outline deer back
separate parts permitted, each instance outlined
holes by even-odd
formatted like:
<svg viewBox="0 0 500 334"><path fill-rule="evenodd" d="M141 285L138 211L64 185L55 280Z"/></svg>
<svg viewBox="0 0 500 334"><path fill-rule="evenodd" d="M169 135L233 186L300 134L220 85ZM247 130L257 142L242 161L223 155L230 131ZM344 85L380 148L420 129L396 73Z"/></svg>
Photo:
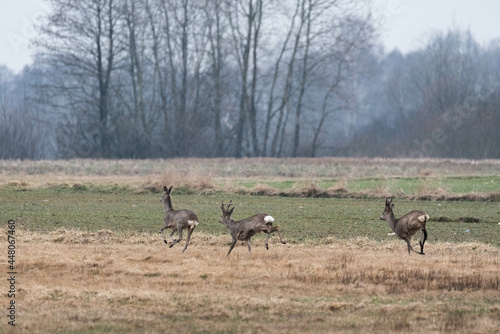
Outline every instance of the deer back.
<svg viewBox="0 0 500 334"><path fill-rule="evenodd" d="M170 195L173 187L168 188L164 185L164 190L162 196L160 200L164 203L164 220L166 225L172 228L181 228L181 229L193 224L198 226L198 218L196 214L192 211L188 210L174 210L172 207Z"/></svg>
<svg viewBox="0 0 500 334"><path fill-rule="evenodd" d="M270 216L266 214L257 214L250 217L241 220L236 223L235 227L236 236L237 236L239 240L246 240L250 238L254 235L268 229L268 222L266 222L265 218Z"/></svg>
<svg viewBox="0 0 500 334"><path fill-rule="evenodd" d="M395 231L398 236L402 235L411 236L421 229L425 228L426 223L430 217L423 211L419 210L415 210L408 213L396 221Z"/></svg>
<svg viewBox="0 0 500 334"><path fill-rule="evenodd" d="M189 221L194 221L198 222L199 221L197 215L193 212L189 210L170 210L165 213L165 223L169 223L170 225L177 226L188 224Z"/></svg>

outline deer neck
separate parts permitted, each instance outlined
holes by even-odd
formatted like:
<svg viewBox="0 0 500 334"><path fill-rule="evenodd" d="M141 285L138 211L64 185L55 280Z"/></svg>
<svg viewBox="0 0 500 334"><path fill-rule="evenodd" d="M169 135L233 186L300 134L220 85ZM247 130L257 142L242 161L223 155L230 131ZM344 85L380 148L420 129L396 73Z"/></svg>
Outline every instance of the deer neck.
<svg viewBox="0 0 500 334"><path fill-rule="evenodd" d="M171 203L170 197L167 197L164 203L164 211L167 212L173 210Z"/></svg>
<svg viewBox="0 0 500 334"><path fill-rule="evenodd" d="M395 229L397 221L395 217L393 212L391 211L387 220L387 222L392 229L394 232L395 230Z"/></svg>
<svg viewBox="0 0 500 334"><path fill-rule="evenodd" d="M225 221L225 225L230 229L234 228L235 224L236 226L236 221L232 219L227 220Z"/></svg>

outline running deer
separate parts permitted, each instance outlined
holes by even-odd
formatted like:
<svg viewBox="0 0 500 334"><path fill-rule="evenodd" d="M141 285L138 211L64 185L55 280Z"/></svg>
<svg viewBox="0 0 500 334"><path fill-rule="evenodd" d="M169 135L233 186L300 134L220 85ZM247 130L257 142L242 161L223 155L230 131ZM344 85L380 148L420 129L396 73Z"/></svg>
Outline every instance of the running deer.
<svg viewBox="0 0 500 334"><path fill-rule="evenodd" d="M222 200L222 216L219 222L226 225L226 226L230 231L232 238L232 242L229 250L226 256L229 256L237 241L247 241L249 254L251 250L251 245L250 241L251 237L258 233L263 232L267 233L267 235L265 243L266 249L269 249L268 244L270 233L277 232L282 244L286 244L286 242L282 240L282 236L278 226L271 226L275 219L271 216L266 214L257 214L251 217L237 221L233 220L231 216L235 207L230 208L232 201L225 206Z"/></svg>
<svg viewBox="0 0 500 334"><path fill-rule="evenodd" d="M393 212L394 205L392 201L394 197L386 198L385 209L380 219L386 221L398 237L406 241L408 248L408 252L413 251L424 256L426 254L423 252L424 244L427 238L426 224L429 220L429 215L423 211L419 210L412 211L400 218L396 219ZM423 233L423 241L419 241L421 250L420 253L414 250L411 244L411 237L421 229Z"/></svg>
<svg viewBox="0 0 500 334"><path fill-rule="evenodd" d="M175 210L172 208L170 195L173 187L172 185L169 189L164 185L164 190L160 201L164 203L164 218L165 224L160 231L163 237L164 242L168 245L168 243L165 238L164 231L165 229L170 228L172 229L170 236L172 239L172 243L170 246L170 248L180 241L182 240L182 233L184 229L188 229L187 240L184 248L182 252L184 252L188 247L191 235L194 230L199 223L199 220L197 216L194 212L187 210ZM173 235L177 230L178 232L179 238L174 240Z"/></svg>

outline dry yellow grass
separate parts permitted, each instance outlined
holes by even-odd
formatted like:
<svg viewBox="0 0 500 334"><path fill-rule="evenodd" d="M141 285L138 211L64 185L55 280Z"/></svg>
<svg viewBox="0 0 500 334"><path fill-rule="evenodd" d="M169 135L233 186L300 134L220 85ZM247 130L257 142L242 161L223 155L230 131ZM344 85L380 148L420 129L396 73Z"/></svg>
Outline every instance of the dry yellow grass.
<svg viewBox="0 0 500 334"><path fill-rule="evenodd" d="M107 160L85 159L45 161L13 160L0 160L0 185L14 183L21 185L41 186L49 184L79 183L88 184L124 184L138 186L145 184L169 182L195 188L214 187L214 184L233 179L279 179L317 180L323 178L334 178L345 181L351 178L437 176L486 175L497 175L500 170L500 160L431 159L338 158L330 157L328 158L246 158L241 159L227 158L202 159L198 158L187 158L144 160Z"/></svg>
<svg viewBox="0 0 500 334"><path fill-rule="evenodd" d="M13 330L2 319L1 328L6 332L140 332L145 333L168 332L184 333L189 332L264 333L400 332L425 333L447 332L462 333L498 333L500 326L500 249L480 244L426 244L426 256L407 255L400 241L378 243L365 238L343 241L328 239L319 244L280 244L274 238L266 252L262 239L254 239L251 255L239 244L227 258L230 237L194 234L191 245L183 255L181 246L168 248L161 241L159 235L141 234L119 235L107 230L91 233L61 229L47 234L17 231L18 276L16 302L18 309L17 327ZM2 294L1 305L7 305L7 296ZM0 248L6 250L6 241L2 239ZM2 267L6 267L6 259L2 259Z"/></svg>
<svg viewBox="0 0 500 334"><path fill-rule="evenodd" d="M28 188L61 188L110 192L124 190L140 193L161 191L163 185L174 185L176 189L182 188L206 194L224 191L257 195L369 198L381 198L397 194L399 198L436 200L500 201L500 193L494 183L500 171L500 160L412 159L316 158L246 158L242 159L224 158L207 159L191 158L144 160L105 160L85 159L46 161L20 161L0 160L0 186ZM483 179L472 185L471 177L491 178L491 184L485 185ZM416 190L412 184L416 179L418 185ZM444 185L438 183L445 180Z"/></svg>

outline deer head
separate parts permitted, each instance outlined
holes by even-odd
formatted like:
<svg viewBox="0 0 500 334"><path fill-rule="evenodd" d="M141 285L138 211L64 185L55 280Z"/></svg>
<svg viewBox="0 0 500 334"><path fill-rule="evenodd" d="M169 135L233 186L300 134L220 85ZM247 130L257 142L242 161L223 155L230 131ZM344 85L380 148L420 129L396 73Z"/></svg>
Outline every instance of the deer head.
<svg viewBox="0 0 500 334"><path fill-rule="evenodd" d="M394 197L387 197L385 203L385 209L381 217L379 218L382 220L387 220L392 212L394 207L394 204L392 204L392 201Z"/></svg>
<svg viewBox="0 0 500 334"><path fill-rule="evenodd" d="M232 214L234 209L234 204L232 208L229 207L232 205L232 199L229 204L225 205L224 204L222 200L222 203L221 208L222 212L222 216L219 222L226 225L230 222L233 221L231 217Z"/></svg>
<svg viewBox="0 0 500 334"><path fill-rule="evenodd" d="M161 202L166 203L166 201L170 198L170 194L173 187L172 185L170 188L167 188L165 185L164 187L162 197L160 199Z"/></svg>

